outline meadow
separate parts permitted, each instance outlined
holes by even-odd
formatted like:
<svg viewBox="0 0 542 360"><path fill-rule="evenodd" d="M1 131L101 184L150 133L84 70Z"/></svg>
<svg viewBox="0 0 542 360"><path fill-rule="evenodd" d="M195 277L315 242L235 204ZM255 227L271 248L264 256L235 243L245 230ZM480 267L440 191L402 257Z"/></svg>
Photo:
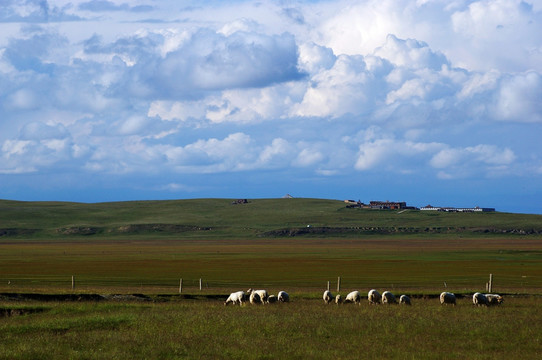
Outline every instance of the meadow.
<svg viewBox="0 0 542 360"><path fill-rule="evenodd" d="M293 297L290 303L282 304L232 306L224 307L221 301L189 300L175 300L164 302L82 302L31 304L0 304L0 310L9 306L36 310L33 314L0 318L0 359L180 359L322 359L326 358L357 359L375 358L390 359L505 359L513 358L536 359L542 355L542 309L539 298L529 297L507 298L502 306L488 308L471 306L470 299L460 299L457 306L441 306L436 299L414 299L412 306L360 304L326 305L321 300L297 299Z"/></svg>
<svg viewBox="0 0 542 360"><path fill-rule="evenodd" d="M501 291L520 293L541 293L542 284L542 215L495 213L429 213L417 211L384 211L348 209L342 201L315 199L251 199L248 204L234 205L227 199L197 199L171 201L142 201L96 204L0 201L0 292L36 291L41 292L71 291L71 277L75 276L77 291L135 292L176 292L181 278L187 291L195 290L202 278L203 292L226 293L233 288L244 289L255 286L296 288L318 290L340 277L344 288L384 287L404 289L413 292L436 292L446 286L455 291L468 292L483 287L491 272Z"/></svg>
<svg viewBox="0 0 542 360"><path fill-rule="evenodd" d="M342 201L314 199L251 199L248 204L233 205L226 199L189 200L90 204L0 201L0 358L124 358L329 358L465 358L478 359L515 357L520 349L523 358L539 358L541 354L542 236L542 215L495 213L426 213L418 211L381 211L347 208ZM324 305L321 296L328 283L335 294L339 276L342 296L354 289L366 294L370 288L413 296L413 306ZM267 306L223 307L223 302L230 292L262 287L275 294L281 289L291 293L292 303ZM494 291L505 295L505 303L500 307L478 308L471 305L470 295L484 289L490 273L494 275ZM440 306L435 296L446 290L462 296L457 307ZM183 278L183 292L179 294L179 280ZM103 300L100 295L120 295ZM58 300L69 295L69 301ZM95 293L101 300L92 300Z"/></svg>
<svg viewBox="0 0 542 360"><path fill-rule="evenodd" d="M245 239L224 241L208 240L189 241L156 239L107 242L95 241L44 243L40 242L6 243L0 245L0 292L72 292L71 275L75 276L75 292L132 293L177 293L182 278L184 292L208 294L226 294L233 289L246 289L259 286L278 291L282 288L310 292L324 288L329 280L331 288L335 288L339 276L344 289L369 289L373 287L401 290L420 294L437 292L446 289L461 293L483 290L491 272L494 277L495 288L502 292L524 294L540 294L542 290L542 245L540 239L528 238L510 240L503 238L457 239L453 241L442 239L413 239L376 237L369 239L267 239L249 240ZM201 277L203 290L198 290Z"/></svg>

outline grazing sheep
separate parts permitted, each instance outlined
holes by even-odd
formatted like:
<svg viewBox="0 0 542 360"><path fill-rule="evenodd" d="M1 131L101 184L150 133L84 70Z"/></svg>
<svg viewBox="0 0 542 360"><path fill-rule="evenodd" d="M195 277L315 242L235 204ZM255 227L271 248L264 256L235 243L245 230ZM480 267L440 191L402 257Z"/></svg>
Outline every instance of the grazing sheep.
<svg viewBox="0 0 542 360"><path fill-rule="evenodd" d="M370 304L379 304L381 300L381 295L377 290L373 289L369 291L368 296L368 300Z"/></svg>
<svg viewBox="0 0 542 360"><path fill-rule="evenodd" d="M382 300L381 298L382 304L396 304L397 302L395 297L394 294L389 291L384 291L382 294Z"/></svg>
<svg viewBox="0 0 542 360"><path fill-rule="evenodd" d="M342 298L340 294L338 294L335 298L335 303L338 305L342 303Z"/></svg>
<svg viewBox="0 0 542 360"><path fill-rule="evenodd" d="M325 303L325 304L329 304L332 300L333 302L333 297L332 293L328 290L325 290L323 294L323 299Z"/></svg>
<svg viewBox="0 0 542 360"><path fill-rule="evenodd" d="M488 305L498 305L502 304L504 300L503 296L496 294L485 294L486 297L488 301Z"/></svg>
<svg viewBox="0 0 542 360"><path fill-rule="evenodd" d="M478 292L473 294L473 304L477 306L483 306L481 305L488 306L489 306L489 303L487 298L485 295Z"/></svg>
<svg viewBox="0 0 542 360"><path fill-rule="evenodd" d="M411 298L406 295L401 295L399 300L399 304L407 305L411 305Z"/></svg>
<svg viewBox="0 0 542 360"><path fill-rule="evenodd" d="M277 302L277 297L274 295L269 295L267 301L268 305L269 304Z"/></svg>
<svg viewBox="0 0 542 360"><path fill-rule="evenodd" d="M254 292L251 292L250 295L249 300L251 304L257 304L264 303L258 293Z"/></svg>
<svg viewBox="0 0 542 360"><path fill-rule="evenodd" d="M224 304L226 307L229 303L242 305L243 302L245 298L245 294L243 291L239 291L237 292L231 293L227 299L224 303Z"/></svg>
<svg viewBox="0 0 542 360"><path fill-rule="evenodd" d="M277 297L279 302L289 302L289 294L284 291L280 291Z"/></svg>
<svg viewBox="0 0 542 360"><path fill-rule="evenodd" d="M252 294L257 293L259 297L261 303L263 304L267 301L268 295L267 291L265 290L256 290L248 289L246 293L250 295L252 298ZM251 302L252 304L252 299Z"/></svg>
<svg viewBox="0 0 542 360"><path fill-rule="evenodd" d="M456 304L456 298L455 294L448 292L442 292L440 295L440 301L441 305L446 304L451 304L455 306Z"/></svg>
<svg viewBox="0 0 542 360"><path fill-rule="evenodd" d="M351 302L355 303L359 305L361 301L361 296L359 291L351 291L346 297L344 301L345 303L350 302Z"/></svg>

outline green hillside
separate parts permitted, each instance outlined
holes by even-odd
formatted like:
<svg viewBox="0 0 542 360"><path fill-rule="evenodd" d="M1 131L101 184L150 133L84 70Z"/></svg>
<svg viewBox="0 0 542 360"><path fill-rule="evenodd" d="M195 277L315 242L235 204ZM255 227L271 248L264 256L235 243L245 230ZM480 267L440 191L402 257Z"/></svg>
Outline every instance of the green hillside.
<svg viewBox="0 0 542 360"><path fill-rule="evenodd" d="M234 204L232 199L202 199L159 201L138 201L89 204L62 202L24 202L0 200L0 239L25 238L23 239L91 237L142 236L150 233L161 236L221 238L315 236L351 237L374 234L444 234L518 234L525 235L542 233L542 215L502 213L451 213L437 212L377 210L347 208L344 202L336 200L294 198L290 199L250 199L246 204Z"/></svg>

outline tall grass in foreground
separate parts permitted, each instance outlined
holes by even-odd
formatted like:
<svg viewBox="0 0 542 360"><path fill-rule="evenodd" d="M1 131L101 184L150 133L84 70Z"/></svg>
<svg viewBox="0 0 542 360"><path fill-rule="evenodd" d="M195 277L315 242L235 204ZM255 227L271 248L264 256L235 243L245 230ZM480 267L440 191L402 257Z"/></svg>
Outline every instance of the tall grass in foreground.
<svg viewBox="0 0 542 360"><path fill-rule="evenodd" d="M162 303L63 303L39 304L42 312L26 315L0 318L0 359L176 359L181 358L196 359L322 359L326 358L349 359L374 358L418 359L422 358L437 359L495 359L514 358L533 359L542 357L542 308L537 297L525 298L508 298L503 306L490 308L478 308L471 305L469 300L461 299L456 307L439 305L438 300L415 300L412 307L356 305L325 305L319 300L293 300L288 304L277 304L262 306L224 307L221 301L185 301ZM0 307L23 307L37 306L4 303Z"/></svg>

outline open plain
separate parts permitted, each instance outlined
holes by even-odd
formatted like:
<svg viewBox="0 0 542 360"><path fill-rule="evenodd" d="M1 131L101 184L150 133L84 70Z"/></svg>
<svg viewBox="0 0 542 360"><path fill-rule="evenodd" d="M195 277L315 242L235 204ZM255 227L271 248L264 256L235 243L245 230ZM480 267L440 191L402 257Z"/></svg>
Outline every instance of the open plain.
<svg viewBox="0 0 542 360"><path fill-rule="evenodd" d="M342 201L311 199L262 199L234 205L227 199L200 199L196 200L87 204L0 201L0 358L330 358L356 359L361 358L511 358L520 350L523 358L539 358L542 352L542 215L491 213L437 213L385 211L346 208ZM321 296L328 284L335 295L340 277L340 295L356 289L363 294L374 288L412 296L413 306L370 306L364 298L361 305L324 305ZM224 307L223 302L230 292L251 288L265 288L272 294L285 289L291 296L291 303L260 306ZM493 291L505 295L505 303L497 307L474 307L470 298L475 291L484 292L489 274L493 274ZM436 296L442 291L455 292L459 297L457 306L441 306Z"/></svg>

